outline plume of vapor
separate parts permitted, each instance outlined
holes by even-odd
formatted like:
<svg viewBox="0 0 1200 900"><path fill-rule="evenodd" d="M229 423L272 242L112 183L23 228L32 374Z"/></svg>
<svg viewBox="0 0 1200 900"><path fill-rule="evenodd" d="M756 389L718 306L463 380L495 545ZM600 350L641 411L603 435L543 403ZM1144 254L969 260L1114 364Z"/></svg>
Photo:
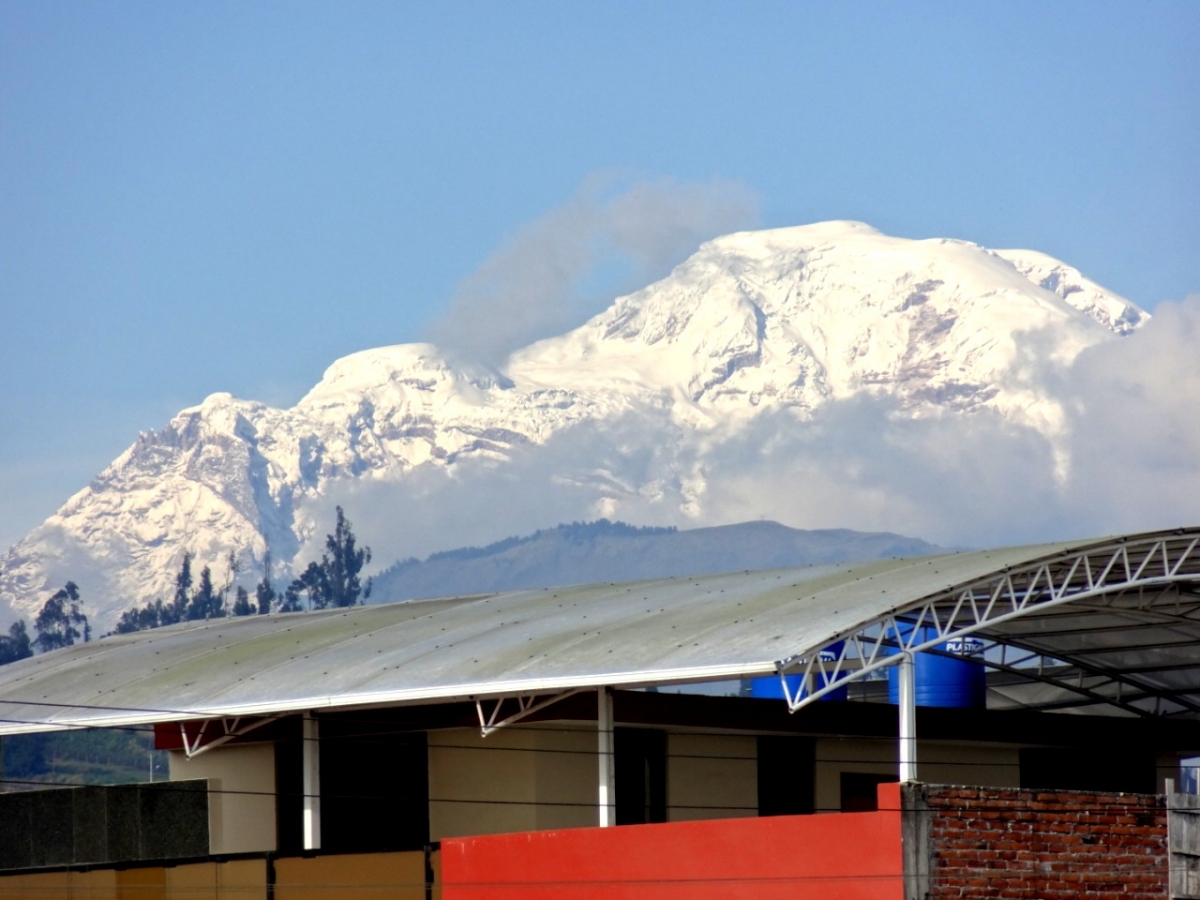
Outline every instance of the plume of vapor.
<svg viewBox="0 0 1200 900"><path fill-rule="evenodd" d="M708 238L752 226L757 220L757 198L745 187L735 182L682 183L667 179L623 184L606 177L593 177L566 203L521 228L460 286L446 313L432 324L428 337L451 356L499 368L510 353L534 341L568 330L604 308L614 295L663 276Z"/></svg>

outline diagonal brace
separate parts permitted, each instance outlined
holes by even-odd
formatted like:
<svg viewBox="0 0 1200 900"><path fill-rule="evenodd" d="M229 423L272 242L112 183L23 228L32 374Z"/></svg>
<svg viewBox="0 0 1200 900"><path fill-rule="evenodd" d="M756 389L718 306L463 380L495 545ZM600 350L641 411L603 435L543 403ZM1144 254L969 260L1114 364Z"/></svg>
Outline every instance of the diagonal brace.
<svg viewBox="0 0 1200 900"><path fill-rule="evenodd" d="M481 736L486 737L499 729L516 722L561 700L585 690L584 688L573 688L548 695L536 694L494 698L490 712L485 712L484 704L489 701L476 698L475 703L480 724ZM505 702L516 700L517 710L505 717L500 718Z"/></svg>

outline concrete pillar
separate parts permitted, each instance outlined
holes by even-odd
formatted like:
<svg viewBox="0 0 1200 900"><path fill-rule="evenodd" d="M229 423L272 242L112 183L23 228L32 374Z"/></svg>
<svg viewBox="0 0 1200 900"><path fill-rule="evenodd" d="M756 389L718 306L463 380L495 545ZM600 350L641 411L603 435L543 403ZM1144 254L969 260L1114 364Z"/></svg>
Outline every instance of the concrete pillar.
<svg viewBox="0 0 1200 900"><path fill-rule="evenodd" d="M303 714L302 739L303 750L302 755L303 775L302 782L304 798L303 809L303 846L305 850L319 850L321 845L320 786L319 735L318 720L306 710Z"/></svg>
<svg viewBox="0 0 1200 900"><path fill-rule="evenodd" d="M615 824L615 747L613 718L612 695L607 687L598 688L598 715L597 719L598 753L598 797L599 825L604 828Z"/></svg>
<svg viewBox="0 0 1200 900"><path fill-rule="evenodd" d="M914 663L912 653L902 653L899 669L899 779L902 783L917 781L917 748Z"/></svg>

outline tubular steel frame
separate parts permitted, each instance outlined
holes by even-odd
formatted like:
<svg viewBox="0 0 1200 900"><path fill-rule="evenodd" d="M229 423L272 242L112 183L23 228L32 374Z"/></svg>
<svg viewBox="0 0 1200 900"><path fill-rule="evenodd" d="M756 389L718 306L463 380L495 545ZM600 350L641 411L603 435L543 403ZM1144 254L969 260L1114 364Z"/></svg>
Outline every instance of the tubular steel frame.
<svg viewBox="0 0 1200 900"><path fill-rule="evenodd" d="M474 700L479 720L482 737L486 737L505 726L512 724L565 698L589 689L590 688L575 688L547 695L543 693L492 698ZM505 703L515 701L518 709L504 718L499 718ZM484 702L494 703L490 713L485 713Z"/></svg>
<svg viewBox="0 0 1200 900"><path fill-rule="evenodd" d="M776 666L791 713L848 684L900 662L906 653L933 652L945 641L970 636L983 642L982 653L972 655L990 667L1070 690L1092 702L1109 704L1141 716L1200 712L1200 683L1194 699L1177 690L1157 685L1143 676L1158 666L1138 671L1108 669L1087 659L1097 649L1066 652L1037 647L1038 633L1008 635L993 628L1069 604L1117 613L1164 625L1188 625L1193 636L1200 636L1200 596L1183 603L1179 586L1200 586L1200 537L1181 531L1177 535L1115 540L1016 566L913 602L838 635L825 646L841 648L834 652L817 648L778 661ZM802 673L801 686L793 690L786 677ZM1132 605L1117 606L1120 599L1132 599Z"/></svg>
<svg viewBox="0 0 1200 900"><path fill-rule="evenodd" d="M189 738L186 726L191 722L180 722L179 724L185 756L189 759L241 736L280 717L278 716L265 716L251 719L244 723L242 717L226 717L218 719L205 719L200 721L200 727L193 738ZM209 726L218 724L221 729L221 733L206 740Z"/></svg>

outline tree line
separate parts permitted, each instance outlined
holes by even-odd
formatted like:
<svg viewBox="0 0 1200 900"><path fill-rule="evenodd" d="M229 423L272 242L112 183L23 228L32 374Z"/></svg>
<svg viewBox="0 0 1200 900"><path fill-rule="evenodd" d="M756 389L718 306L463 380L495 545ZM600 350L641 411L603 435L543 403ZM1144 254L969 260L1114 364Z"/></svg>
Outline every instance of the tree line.
<svg viewBox="0 0 1200 900"><path fill-rule="evenodd" d="M205 565L196 576L193 572L194 555L185 551L169 602L159 599L124 611L114 630L115 634L135 632L183 622L216 618L354 606L366 600L371 594L371 580L361 581L361 570L371 559L370 547L360 547L342 508L337 506L335 531L326 536L325 549L319 561L314 561L280 593L271 581L271 559L268 551L263 562L264 573L252 594L240 584L233 590L240 569L236 555L231 551L226 560L226 576L220 588L216 586L210 566ZM0 665L47 651L91 640L91 632L77 586L70 581L46 602L33 624L38 636L31 639L24 619L12 624L7 635L0 635Z"/></svg>
<svg viewBox="0 0 1200 900"><path fill-rule="evenodd" d="M74 582L68 581L65 586L57 591L44 605L35 620L34 626L37 636L31 640L25 620L20 620L12 624L7 635L0 635L0 665L32 656L35 651L43 652L69 646L81 638L86 642L91 639L91 629L83 610L78 588Z"/></svg>

